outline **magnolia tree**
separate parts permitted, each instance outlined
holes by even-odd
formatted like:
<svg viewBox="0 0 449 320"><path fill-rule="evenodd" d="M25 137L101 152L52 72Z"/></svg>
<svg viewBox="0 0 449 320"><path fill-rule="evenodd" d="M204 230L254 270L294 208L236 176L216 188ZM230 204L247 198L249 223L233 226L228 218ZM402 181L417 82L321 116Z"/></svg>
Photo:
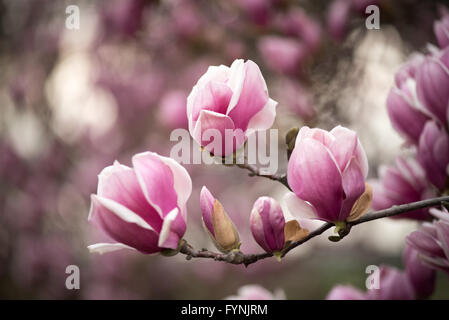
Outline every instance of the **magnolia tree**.
<svg viewBox="0 0 449 320"><path fill-rule="evenodd" d="M279 260L288 259L288 253L304 243L324 233L327 229L334 228L334 235L329 236L329 241L338 242L350 236L352 228L377 219L405 217L421 221L420 228L407 236L404 257L405 271L385 265L380 267L380 284L378 288L364 292L348 286L337 286L328 295L328 299L409 299L430 297L434 289L436 269L449 274L449 214L446 208L449 199L447 195L449 154L449 46L449 16L445 16L434 24L439 47L430 45L426 55L416 54L396 73L394 86L390 91L386 104L392 125L404 139L405 146L412 150L410 158L398 157L395 166L380 168L380 180L367 181L369 160L355 132L340 125L329 131L305 126L291 129L286 136L285 143L277 152L286 152L288 157L287 171L283 173L262 171L257 164L257 146L255 136L272 127L275 118L277 102L271 97L260 68L251 60L236 59L230 66L212 66L200 77L187 98L186 109L189 133L195 142L194 146L215 163L249 171L250 176L267 178L277 181L285 187L285 195L280 199L263 196L256 200L249 216L251 234L264 252L242 252L240 236L235 224L225 211L226 203L222 204L205 185L202 189L197 210L201 211L203 228L218 251L194 248L184 236L189 214L186 208L192 189L192 180L182 165L173 159L150 151L137 154L132 157L132 168L116 162L100 171L97 193L92 195L89 219L110 238L110 242L89 245L89 251L103 253L121 249L136 250L143 254L185 255L187 260L212 259L219 263L242 264L247 267L261 260L274 257ZM243 287L238 295L274 298L271 294L256 286ZM287 221L279 203L282 201L294 219Z"/></svg>

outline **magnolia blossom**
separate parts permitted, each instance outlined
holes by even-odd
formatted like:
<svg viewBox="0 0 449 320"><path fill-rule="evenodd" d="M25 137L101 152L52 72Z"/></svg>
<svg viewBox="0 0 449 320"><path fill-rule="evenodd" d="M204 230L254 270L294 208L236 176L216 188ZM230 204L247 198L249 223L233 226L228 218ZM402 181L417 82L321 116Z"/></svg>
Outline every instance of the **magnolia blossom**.
<svg viewBox="0 0 449 320"><path fill-rule="evenodd" d="M189 130L193 138L208 151L218 156L228 156L243 145L249 135L258 130L266 130L272 126L276 113L275 109L277 102L269 98L267 86L258 66L251 59L245 62L240 59L234 61L230 67L222 65L210 67L193 88L187 100L187 115L189 123Z"/></svg>
<svg viewBox="0 0 449 320"><path fill-rule="evenodd" d="M267 252L277 252L283 249L285 240L284 232L285 220L282 210L278 202L272 198L268 197L260 197L255 201L250 217L250 225L253 236L257 243Z"/></svg>
<svg viewBox="0 0 449 320"><path fill-rule="evenodd" d="M369 181L373 188L373 200L372 205L373 209L378 210L386 209L396 205L414 202L433 197L435 195L435 191L428 182L425 172L418 162L412 158L405 159L401 157L396 157L396 166L384 166L379 167L379 173L380 179L376 181ZM429 220L428 209L418 209L399 215L392 218L407 218L421 220Z"/></svg>
<svg viewBox="0 0 449 320"><path fill-rule="evenodd" d="M279 289L272 293L266 289L258 285L245 285L238 289L237 295L228 296L228 297L224 299L231 300L286 300L285 292Z"/></svg>
<svg viewBox="0 0 449 320"><path fill-rule="evenodd" d="M350 220L355 220L369 209L371 198L370 187L366 188L365 181L368 171L368 164L366 155L355 132L341 126L337 126L329 132L319 129L301 128L296 138L295 146L288 164L288 170L287 174L288 182L293 191L285 196L285 200L290 212L300 218L308 218L334 222ZM364 196L365 188L367 192Z"/></svg>
<svg viewBox="0 0 449 320"><path fill-rule="evenodd" d="M449 47L427 57L425 61L419 67L416 77L416 84L417 94L419 99L430 113L439 121L443 124L448 123L449 85Z"/></svg>
<svg viewBox="0 0 449 320"><path fill-rule="evenodd" d="M432 223L426 223L422 225L420 229L411 233L406 239L407 243L418 252L419 256L426 264L435 269L441 270L449 274L449 212L444 208L440 210L433 208L429 212L438 219Z"/></svg>
<svg viewBox="0 0 449 320"><path fill-rule="evenodd" d="M155 253L165 249L176 249L186 229L186 203L191 194L192 186L190 176L184 168L172 159L149 152L133 155L132 161L133 168L120 164L116 161L112 166L107 167L100 173L97 193L91 196L92 202L88 220L103 230L115 243L99 243L89 246L90 251L102 253L125 248L134 249L147 254Z"/></svg>

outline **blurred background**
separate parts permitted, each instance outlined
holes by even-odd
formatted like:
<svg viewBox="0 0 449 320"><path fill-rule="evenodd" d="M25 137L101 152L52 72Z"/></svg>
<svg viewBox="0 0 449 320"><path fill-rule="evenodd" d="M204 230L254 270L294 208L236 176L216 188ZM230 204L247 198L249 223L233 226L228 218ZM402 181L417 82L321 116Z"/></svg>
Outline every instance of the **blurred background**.
<svg viewBox="0 0 449 320"><path fill-rule="evenodd" d="M220 299L235 293L244 284L259 284L270 290L283 289L288 299L322 299L334 285L341 283L364 288L367 265L390 264L401 268L405 236L417 227L416 221L384 219L358 226L342 242L332 243L323 235L294 250L282 263L269 258L246 268L212 261L187 260L181 255L173 257L149 256L131 252L118 252L102 255L89 254L86 247L98 239L98 231L88 224L89 194L96 192L97 174L116 159L128 166L134 153L150 150L168 156L174 143L168 139L174 128L186 128L185 100L193 86L209 65L230 64L236 58L251 59L259 65L268 85L270 97L279 102L275 127L280 130L279 172L285 172L286 162L284 135L292 127L306 125L329 129L341 124L357 131L369 158L371 178L376 178L379 164L390 164L402 150L403 141L392 128L387 114L385 101L396 71L413 51L424 52L428 43L435 43L432 27L446 1L389 0L302 0L132 0L92 1L0 0L0 298L119 299ZM199 192L204 184L219 199L238 226L244 252L262 252L249 232L249 212L257 196L268 195L280 200L286 191L282 185L259 177L248 177L241 169L214 165L186 165L192 178L194 190L190 199L187 238L196 248L213 248L200 223ZM80 269L82 287L78 290L66 290L67 265L77 265ZM380 30L367 30L365 9L370 3L380 7ZM76 4L80 15L79 30L66 28L66 7ZM449 280L440 273L434 298L449 298Z"/></svg>

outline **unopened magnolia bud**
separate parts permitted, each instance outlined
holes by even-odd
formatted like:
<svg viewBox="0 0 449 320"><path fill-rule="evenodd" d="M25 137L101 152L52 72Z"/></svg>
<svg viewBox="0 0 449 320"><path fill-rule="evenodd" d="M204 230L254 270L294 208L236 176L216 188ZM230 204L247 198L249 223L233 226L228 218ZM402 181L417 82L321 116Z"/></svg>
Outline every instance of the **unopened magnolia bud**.
<svg viewBox="0 0 449 320"><path fill-rule="evenodd" d="M219 251L226 253L232 250L239 249L240 245L240 241L238 232L234 224L225 211L221 203L215 199L206 187L203 187L200 197L200 204L204 226L216 247Z"/></svg>
<svg viewBox="0 0 449 320"><path fill-rule="evenodd" d="M250 217L250 225L253 236L256 241L265 251L270 253L274 252L278 252L282 250L284 246L284 233L285 219L281 207L275 199L268 197L260 197L255 201Z"/></svg>

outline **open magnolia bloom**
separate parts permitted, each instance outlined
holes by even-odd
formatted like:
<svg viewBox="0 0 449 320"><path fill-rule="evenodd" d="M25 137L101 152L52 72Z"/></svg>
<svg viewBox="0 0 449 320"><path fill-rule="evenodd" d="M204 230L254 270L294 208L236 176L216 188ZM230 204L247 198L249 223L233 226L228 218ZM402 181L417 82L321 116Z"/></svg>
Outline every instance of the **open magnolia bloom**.
<svg viewBox="0 0 449 320"><path fill-rule="evenodd" d="M189 130L193 138L208 151L217 156L226 156L231 154L242 146L249 135L259 130L266 130L272 126L276 113L277 102L269 98L267 86L258 66L251 60L244 62L241 58L234 61L230 67L222 65L218 66L210 66L206 73L201 77L193 88L187 100L187 113Z"/></svg>
<svg viewBox="0 0 449 320"><path fill-rule="evenodd" d="M288 164L288 170L287 174L288 182L293 191L284 197L287 206L291 214L297 218L316 219L335 223L356 220L370 208L372 197L372 189L365 181L368 171L368 164L366 155L355 132L341 126L337 126L329 132L319 129L301 128L297 136L294 149Z"/></svg>
<svg viewBox="0 0 449 320"><path fill-rule="evenodd" d="M159 252L165 249L177 249L179 242L186 230L186 203L191 194L192 186L190 177L186 170L173 159L161 156L155 153L147 152L132 156L133 168L120 164L116 161L112 166L107 167L100 172L97 194L91 196L91 207L88 220L103 230L115 243L97 243L88 247L90 251L102 253L125 248L134 249L147 254Z"/></svg>

